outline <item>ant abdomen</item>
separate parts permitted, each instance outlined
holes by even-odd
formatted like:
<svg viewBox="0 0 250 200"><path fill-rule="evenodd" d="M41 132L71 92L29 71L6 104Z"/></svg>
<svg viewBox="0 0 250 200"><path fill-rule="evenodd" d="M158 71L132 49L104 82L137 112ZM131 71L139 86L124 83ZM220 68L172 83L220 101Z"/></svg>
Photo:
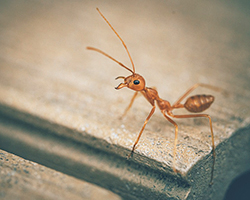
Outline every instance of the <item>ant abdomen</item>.
<svg viewBox="0 0 250 200"><path fill-rule="evenodd" d="M210 95L196 95L188 98L185 103L184 106L188 111L196 113L201 112L209 108L210 106L214 101L214 96Z"/></svg>

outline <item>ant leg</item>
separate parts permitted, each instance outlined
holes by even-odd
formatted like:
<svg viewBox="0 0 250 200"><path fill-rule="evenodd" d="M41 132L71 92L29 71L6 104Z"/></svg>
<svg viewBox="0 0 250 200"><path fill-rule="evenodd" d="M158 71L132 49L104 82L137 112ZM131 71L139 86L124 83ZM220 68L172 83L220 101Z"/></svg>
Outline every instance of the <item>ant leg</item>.
<svg viewBox="0 0 250 200"><path fill-rule="evenodd" d="M199 83L197 83L190 88L175 102L172 107L175 108L180 108L180 105L179 105L182 100L194 90L198 87L204 87L218 92L222 92L223 90L224 89L207 84ZM226 94L225 90L224 93Z"/></svg>
<svg viewBox="0 0 250 200"><path fill-rule="evenodd" d="M131 100L129 105L128 106L125 110L123 114L120 118L121 119L124 117L132 106L133 103L138 93L137 91L136 91L133 96Z"/></svg>
<svg viewBox="0 0 250 200"><path fill-rule="evenodd" d="M213 175L214 171L215 159L216 156L215 151L214 136L213 132L212 121L210 116L206 114L200 114L184 115L175 115L171 113L173 112L168 112L168 116L169 115L174 118L192 118L201 117L205 117L209 119L210 128L211 132L212 145L213 157L213 162L211 176L210 185L214 184L213 183Z"/></svg>
<svg viewBox="0 0 250 200"><path fill-rule="evenodd" d="M139 140L146 125L151 117L155 111L155 107L156 109L155 105L154 105L145 121L143 126L138 136L136 141L135 142L131 151L127 158L129 159L133 153L137 144Z"/></svg>
<svg viewBox="0 0 250 200"><path fill-rule="evenodd" d="M174 146L173 161L173 170L176 174L177 170L175 168L175 164L177 148L178 132L178 125L170 118L166 115L164 110L161 111L165 118L171 123L175 126L175 135Z"/></svg>

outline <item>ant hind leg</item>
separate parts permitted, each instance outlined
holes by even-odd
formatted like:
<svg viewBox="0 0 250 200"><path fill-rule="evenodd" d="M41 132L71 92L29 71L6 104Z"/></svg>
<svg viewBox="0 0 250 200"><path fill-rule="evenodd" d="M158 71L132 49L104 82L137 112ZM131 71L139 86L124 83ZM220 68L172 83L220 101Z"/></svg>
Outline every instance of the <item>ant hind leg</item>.
<svg viewBox="0 0 250 200"><path fill-rule="evenodd" d="M171 113L173 112L168 112L168 116L169 115L174 118L191 118L202 117L206 117L209 121L211 134L212 144L213 159L213 163L212 167L211 176L210 185L214 184L213 183L213 177L215 162L216 153L215 152L214 136L213 132L212 121L210 116L206 114L200 114L184 115L175 115Z"/></svg>

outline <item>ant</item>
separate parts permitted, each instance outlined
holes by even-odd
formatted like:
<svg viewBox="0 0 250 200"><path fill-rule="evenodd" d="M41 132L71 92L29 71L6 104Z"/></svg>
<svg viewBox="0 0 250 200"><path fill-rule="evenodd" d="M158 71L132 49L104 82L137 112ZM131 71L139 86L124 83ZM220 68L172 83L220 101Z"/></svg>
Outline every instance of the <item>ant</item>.
<svg viewBox="0 0 250 200"><path fill-rule="evenodd" d="M211 174L211 179L210 184L212 184L215 161L216 156L215 151L214 137L211 117L207 114L196 114L176 115L171 112L175 109L184 108L190 112L195 113L199 113L209 108L214 101L214 96L210 95L195 95L188 98L184 104L181 103L183 99L187 97L190 93L198 87L205 87L217 91L221 91L221 89L217 87L206 84L200 83L195 84L190 88L172 105L166 100L160 98L156 89L148 87L146 87L145 79L139 74L135 73L135 69L133 61L126 45L122 39L109 22L100 11L98 8L96 8L99 13L119 39L122 43L130 59L132 66L133 70L127 67L123 64L99 49L92 47L87 47L88 50L92 50L100 53L109 58L118 64L132 73L129 77L119 76L115 79L122 79L125 81L119 84L115 89L120 89L126 87L130 89L135 91L135 92L131 100L122 117L125 116L128 111L131 107L139 91L144 96L152 106L152 108L143 125L128 157L129 159L134 151L137 145L145 127L152 115L154 114L156 107L155 103L157 104L163 115L169 122L175 126L175 135L173 157L173 172L177 173L175 166L176 154L176 150L178 134L178 127L177 123L170 118L191 118L204 117L209 120L212 142L213 162Z"/></svg>

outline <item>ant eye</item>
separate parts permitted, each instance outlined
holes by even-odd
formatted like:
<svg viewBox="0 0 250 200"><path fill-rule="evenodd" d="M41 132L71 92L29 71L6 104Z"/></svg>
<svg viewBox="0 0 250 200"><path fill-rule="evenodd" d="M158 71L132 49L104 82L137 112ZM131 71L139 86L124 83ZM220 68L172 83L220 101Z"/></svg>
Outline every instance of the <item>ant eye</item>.
<svg viewBox="0 0 250 200"><path fill-rule="evenodd" d="M139 80L135 80L132 82L136 85L140 84L140 81Z"/></svg>

